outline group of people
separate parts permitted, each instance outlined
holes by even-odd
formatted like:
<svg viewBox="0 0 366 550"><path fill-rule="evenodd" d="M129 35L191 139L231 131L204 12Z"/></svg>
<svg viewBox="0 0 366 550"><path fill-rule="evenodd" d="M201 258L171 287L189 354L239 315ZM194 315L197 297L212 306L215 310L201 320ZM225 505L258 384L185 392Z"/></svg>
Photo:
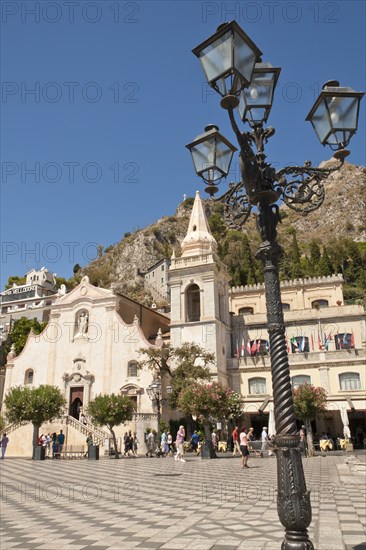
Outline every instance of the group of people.
<svg viewBox="0 0 366 550"><path fill-rule="evenodd" d="M55 432L51 435L50 433L44 434L39 435L38 439L37 444L45 449L45 454L46 458L50 458L51 452L51 446L52 448L52 458L60 458L60 454L63 448L65 440L65 436L61 429L59 435Z"/></svg>
<svg viewBox="0 0 366 550"><path fill-rule="evenodd" d="M129 432L125 432L123 439L124 447L124 456L129 456L136 457L137 455L138 445L139 443L136 432L132 433L131 429Z"/></svg>
<svg viewBox="0 0 366 550"><path fill-rule="evenodd" d="M232 432L233 446L233 457L238 453L242 455L242 468L249 468L248 464L247 464L250 451L253 450L253 446L251 442L255 441L254 428L252 427L248 430L244 425L239 432L239 429L237 425ZM266 426L262 428L261 439L261 449L255 450L255 453L262 458L264 457L264 452L268 450L268 456L274 456L274 454L270 447L270 438L268 434L268 429Z"/></svg>

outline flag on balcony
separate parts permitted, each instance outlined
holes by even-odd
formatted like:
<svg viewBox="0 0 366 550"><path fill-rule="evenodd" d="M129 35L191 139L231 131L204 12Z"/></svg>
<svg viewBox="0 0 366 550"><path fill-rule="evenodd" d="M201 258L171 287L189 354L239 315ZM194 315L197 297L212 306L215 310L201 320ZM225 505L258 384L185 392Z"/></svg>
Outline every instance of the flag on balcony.
<svg viewBox="0 0 366 550"><path fill-rule="evenodd" d="M351 335L351 340L350 342L351 348L355 348L355 343L353 330L352 328Z"/></svg>
<svg viewBox="0 0 366 550"><path fill-rule="evenodd" d="M256 354L257 350L257 345L255 340L254 340L252 345L251 348L251 355L254 356Z"/></svg>
<svg viewBox="0 0 366 550"><path fill-rule="evenodd" d="M339 335L336 336L338 345L338 349L343 349L343 344L341 339Z"/></svg>
<svg viewBox="0 0 366 550"><path fill-rule="evenodd" d="M302 340L300 346L300 351L303 352L305 351L306 341L304 336L303 335Z"/></svg>
<svg viewBox="0 0 366 550"><path fill-rule="evenodd" d="M245 353L245 345L244 336L242 339L241 354L241 356L244 357Z"/></svg>
<svg viewBox="0 0 366 550"><path fill-rule="evenodd" d="M267 339L265 342L266 352L269 353L269 342Z"/></svg>
<svg viewBox="0 0 366 550"><path fill-rule="evenodd" d="M319 334L318 332L318 345L320 351L321 349L322 351L323 347L320 335Z"/></svg>
<svg viewBox="0 0 366 550"><path fill-rule="evenodd" d="M329 341L329 336L328 338L326 334L324 334L324 347L326 351L328 351Z"/></svg>
<svg viewBox="0 0 366 550"><path fill-rule="evenodd" d="M251 343L249 339L247 342L247 351L250 356L251 354Z"/></svg>
<svg viewBox="0 0 366 550"><path fill-rule="evenodd" d="M345 347L346 348L348 344L347 333L346 331L343 336L343 344Z"/></svg>
<svg viewBox="0 0 366 550"><path fill-rule="evenodd" d="M314 339L312 333L311 336L311 350L314 351Z"/></svg>
<svg viewBox="0 0 366 550"><path fill-rule="evenodd" d="M294 335L291 339L291 343L294 348L297 349L299 348L298 344Z"/></svg>
<svg viewBox="0 0 366 550"><path fill-rule="evenodd" d="M290 348L287 336L286 337L286 342L287 352L290 353Z"/></svg>

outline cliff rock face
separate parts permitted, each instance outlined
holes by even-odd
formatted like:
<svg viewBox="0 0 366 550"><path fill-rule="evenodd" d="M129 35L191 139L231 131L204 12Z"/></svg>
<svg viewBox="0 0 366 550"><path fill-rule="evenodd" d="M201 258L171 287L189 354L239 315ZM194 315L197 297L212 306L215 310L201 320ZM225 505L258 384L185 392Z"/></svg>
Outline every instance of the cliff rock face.
<svg viewBox="0 0 366 550"><path fill-rule="evenodd" d="M180 244L186 233L193 199L188 199L179 205L174 216L165 216L152 225L127 235L118 243L107 248L103 255L83 269L83 273L88 274L92 283L117 290L133 298L149 305L153 301L143 288L143 273L153 265L164 257L170 258L174 249L178 256L180 252ZM278 229L279 240L285 245L290 238L288 230L291 225L296 229L298 243L306 248L311 239L317 239L325 244L336 238L343 237L356 241L366 241L366 168L346 163L341 170L329 176L325 181L326 197L322 207L304 217L282 204L283 222ZM245 230L255 249L260 240L255 228L254 219L249 219ZM207 200L205 208L210 209L210 204Z"/></svg>

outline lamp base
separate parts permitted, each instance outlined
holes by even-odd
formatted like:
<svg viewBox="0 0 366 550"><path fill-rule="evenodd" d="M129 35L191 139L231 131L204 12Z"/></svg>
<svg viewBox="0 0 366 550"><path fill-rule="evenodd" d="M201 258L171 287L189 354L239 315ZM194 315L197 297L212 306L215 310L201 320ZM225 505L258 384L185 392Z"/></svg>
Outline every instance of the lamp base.
<svg viewBox="0 0 366 550"><path fill-rule="evenodd" d="M332 157L338 160L343 160L350 155L350 151L346 149L340 149L336 151L335 151Z"/></svg>
<svg viewBox="0 0 366 550"><path fill-rule="evenodd" d="M237 96L231 95L227 95L222 98L222 99L220 103L221 107L226 110L234 109L238 107L239 103L239 99Z"/></svg>

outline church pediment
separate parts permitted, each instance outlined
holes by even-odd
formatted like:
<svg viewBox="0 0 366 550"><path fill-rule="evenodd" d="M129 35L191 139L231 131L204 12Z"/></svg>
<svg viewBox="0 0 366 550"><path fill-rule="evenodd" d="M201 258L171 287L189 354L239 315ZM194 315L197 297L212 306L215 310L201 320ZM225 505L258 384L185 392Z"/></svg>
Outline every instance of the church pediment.
<svg viewBox="0 0 366 550"><path fill-rule="evenodd" d="M90 301L94 301L99 300L103 298L107 298L114 297L114 293L110 290L96 287L89 282L89 279L86 275L81 281L79 285L69 293L61 297L56 301L57 305L62 305L71 304L77 301L82 299Z"/></svg>

